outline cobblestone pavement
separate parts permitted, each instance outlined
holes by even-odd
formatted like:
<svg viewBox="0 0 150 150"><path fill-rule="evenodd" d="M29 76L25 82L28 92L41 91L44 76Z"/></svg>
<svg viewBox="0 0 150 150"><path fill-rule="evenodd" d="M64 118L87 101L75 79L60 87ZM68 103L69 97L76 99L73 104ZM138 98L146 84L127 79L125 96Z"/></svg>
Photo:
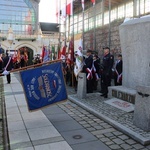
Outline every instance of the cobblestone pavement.
<svg viewBox="0 0 150 150"><path fill-rule="evenodd" d="M0 150L3 150L4 148L4 142L3 133L4 135L3 126L3 101L4 97L3 92L3 81L1 77L0 80Z"/></svg>
<svg viewBox="0 0 150 150"><path fill-rule="evenodd" d="M101 119L95 116L89 112L85 110L76 104L73 103L69 101L68 103L60 104L59 103L59 107L60 107L89 131L94 135L101 141L112 149L117 150L150 150L150 145L146 146L144 146L131 138L123 133L119 131L109 124ZM87 103L93 108L97 111L100 111L111 118L116 119L120 119L120 124L125 124L132 128L141 134L148 136L149 133L143 131L138 128L134 127L132 123L133 113L127 113L109 105L103 102L106 100L102 98L94 99L95 98L92 94L85 100L79 100L83 103ZM68 94L75 94L74 90L71 88L67 88ZM123 116L122 118L119 116Z"/></svg>
<svg viewBox="0 0 150 150"><path fill-rule="evenodd" d="M150 150L150 146L144 146L140 144L128 136L121 132L116 129L101 119L95 116L89 112L85 110L77 105L69 101L67 102L62 104L58 104L58 106L71 116L74 119L79 123L86 129L90 132L102 142L106 145L109 146L110 149L115 150Z"/></svg>

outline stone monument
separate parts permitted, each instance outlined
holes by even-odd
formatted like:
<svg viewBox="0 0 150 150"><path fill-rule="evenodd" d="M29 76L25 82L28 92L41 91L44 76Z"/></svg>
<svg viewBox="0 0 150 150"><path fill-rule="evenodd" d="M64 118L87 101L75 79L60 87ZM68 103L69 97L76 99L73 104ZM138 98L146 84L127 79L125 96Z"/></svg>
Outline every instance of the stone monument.
<svg viewBox="0 0 150 150"><path fill-rule="evenodd" d="M109 87L109 97L116 97L125 100L134 104L135 102L135 108L133 122L136 126L146 131L150 131L150 77L150 17L146 17L144 18L140 18L131 20L123 23L119 28L120 39L122 52L123 62L123 82L122 86L118 87Z"/></svg>
<svg viewBox="0 0 150 150"><path fill-rule="evenodd" d="M150 86L138 86L137 88L136 101L135 105L134 118L133 123L138 127L146 131L150 131Z"/></svg>
<svg viewBox="0 0 150 150"><path fill-rule="evenodd" d="M86 91L87 93L86 88L86 74L84 73L79 73L78 77L78 81L77 92L77 97L81 99L86 98Z"/></svg>
<svg viewBox="0 0 150 150"><path fill-rule="evenodd" d="M120 37L121 45L123 60L123 86L130 88L137 89L135 88L139 85L150 86L150 17L146 17L146 18L133 19L122 24L119 28Z"/></svg>

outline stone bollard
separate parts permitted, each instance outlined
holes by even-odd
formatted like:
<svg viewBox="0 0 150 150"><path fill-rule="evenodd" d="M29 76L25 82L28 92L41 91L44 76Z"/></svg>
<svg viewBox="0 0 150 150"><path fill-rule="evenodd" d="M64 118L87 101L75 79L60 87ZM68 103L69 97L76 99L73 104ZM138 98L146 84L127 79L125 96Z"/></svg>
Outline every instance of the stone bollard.
<svg viewBox="0 0 150 150"><path fill-rule="evenodd" d="M84 73L79 73L78 78L78 82L77 93L77 97L82 99L83 98L87 97L86 96L86 74Z"/></svg>
<svg viewBox="0 0 150 150"><path fill-rule="evenodd" d="M133 122L136 126L146 131L150 131L150 86L137 86L137 90L135 104L135 108Z"/></svg>

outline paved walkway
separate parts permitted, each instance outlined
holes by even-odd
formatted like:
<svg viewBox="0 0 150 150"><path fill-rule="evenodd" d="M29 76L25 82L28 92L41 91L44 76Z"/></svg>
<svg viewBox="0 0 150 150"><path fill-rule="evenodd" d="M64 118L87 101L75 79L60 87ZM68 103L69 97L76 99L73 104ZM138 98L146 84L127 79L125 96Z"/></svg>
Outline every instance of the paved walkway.
<svg viewBox="0 0 150 150"><path fill-rule="evenodd" d="M96 150L100 148L104 150L108 150L110 149L97 138L87 130L62 109L58 105L54 105L39 111L33 112L28 112L28 110L26 102L21 84L19 82L12 73L12 80L11 84L6 84L6 77L3 78L4 82L4 88L6 108L7 121L8 125L8 130L10 145L10 149L14 149L39 150L43 149L44 150L72 150L70 149L79 150L90 149ZM68 105L69 101L64 104Z"/></svg>
<svg viewBox="0 0 150 150"><path fill-rule="evenodd" d="M28 112L27 106L21 84L12 73L12 84L7 84L5 79L7 78L3 77L5 97L6 108L8 127L8 131L11 149L26 150L72 150L111 150L150 150L150 146L144 146L140 144L128 136L118 130L103 120L89 112L84 109L78 105L68 100L67 102L47 107L47 108L34 112ZM92 99L96 97L92 95L86 100L80 100L80 104L82 104L91 111L91 107L93 110L95 107L95 112L98 112L98 108L104 111L104 108L99 106L99 101L103 102L105 99ZM110 115L114 116L117 114L112 114L114 107L104 107L107 111L106 115ZM75 96L75 92L71 87L67 87L68 94Z"/></svg>

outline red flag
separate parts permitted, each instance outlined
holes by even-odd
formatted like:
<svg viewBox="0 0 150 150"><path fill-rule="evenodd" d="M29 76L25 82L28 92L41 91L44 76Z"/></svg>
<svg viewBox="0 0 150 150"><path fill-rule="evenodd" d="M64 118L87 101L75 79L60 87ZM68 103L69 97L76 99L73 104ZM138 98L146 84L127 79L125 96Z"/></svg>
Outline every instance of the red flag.
<svg viewBox="0 0 150 150"><path fill-rule="evenodd" d="M45 47L43 45L42 50L42 55L41 53L42 60L42 62L44 57L45 51Z"/></svg>
<svg viewBox="0 0 150 150"><path fill-rule="evenodd" d="M69 52L68 57L66 62L68 62L66 63L70 65L74 64L74 48L73 41L70 41L69 44Z"/></svg>
<svg viewBox="0 0 150 150"><path fill-rule="evenodd" d="M67 0L66 13L68 15L73 15L73 0Z"/></svg>
<svg viewBox="0 0 150 150"><path fill-rule="evenodd" d="M17 55L17 62L20 62L21 61L21 57L20 50L18 50Z"/></svg>
<svg viewBox="0 0 150 150"><path fill-rule="evenodd" d="M63 46L62 50L61 51L60 59L64 61L65 61L66 57L66 46Z"/></svg>
<svg viewBox="0 0 150 150"><path fill-rule="evenodd" d="M17 53L15 49L12 59L14 64L16 61L17 63Z"/></svg>

